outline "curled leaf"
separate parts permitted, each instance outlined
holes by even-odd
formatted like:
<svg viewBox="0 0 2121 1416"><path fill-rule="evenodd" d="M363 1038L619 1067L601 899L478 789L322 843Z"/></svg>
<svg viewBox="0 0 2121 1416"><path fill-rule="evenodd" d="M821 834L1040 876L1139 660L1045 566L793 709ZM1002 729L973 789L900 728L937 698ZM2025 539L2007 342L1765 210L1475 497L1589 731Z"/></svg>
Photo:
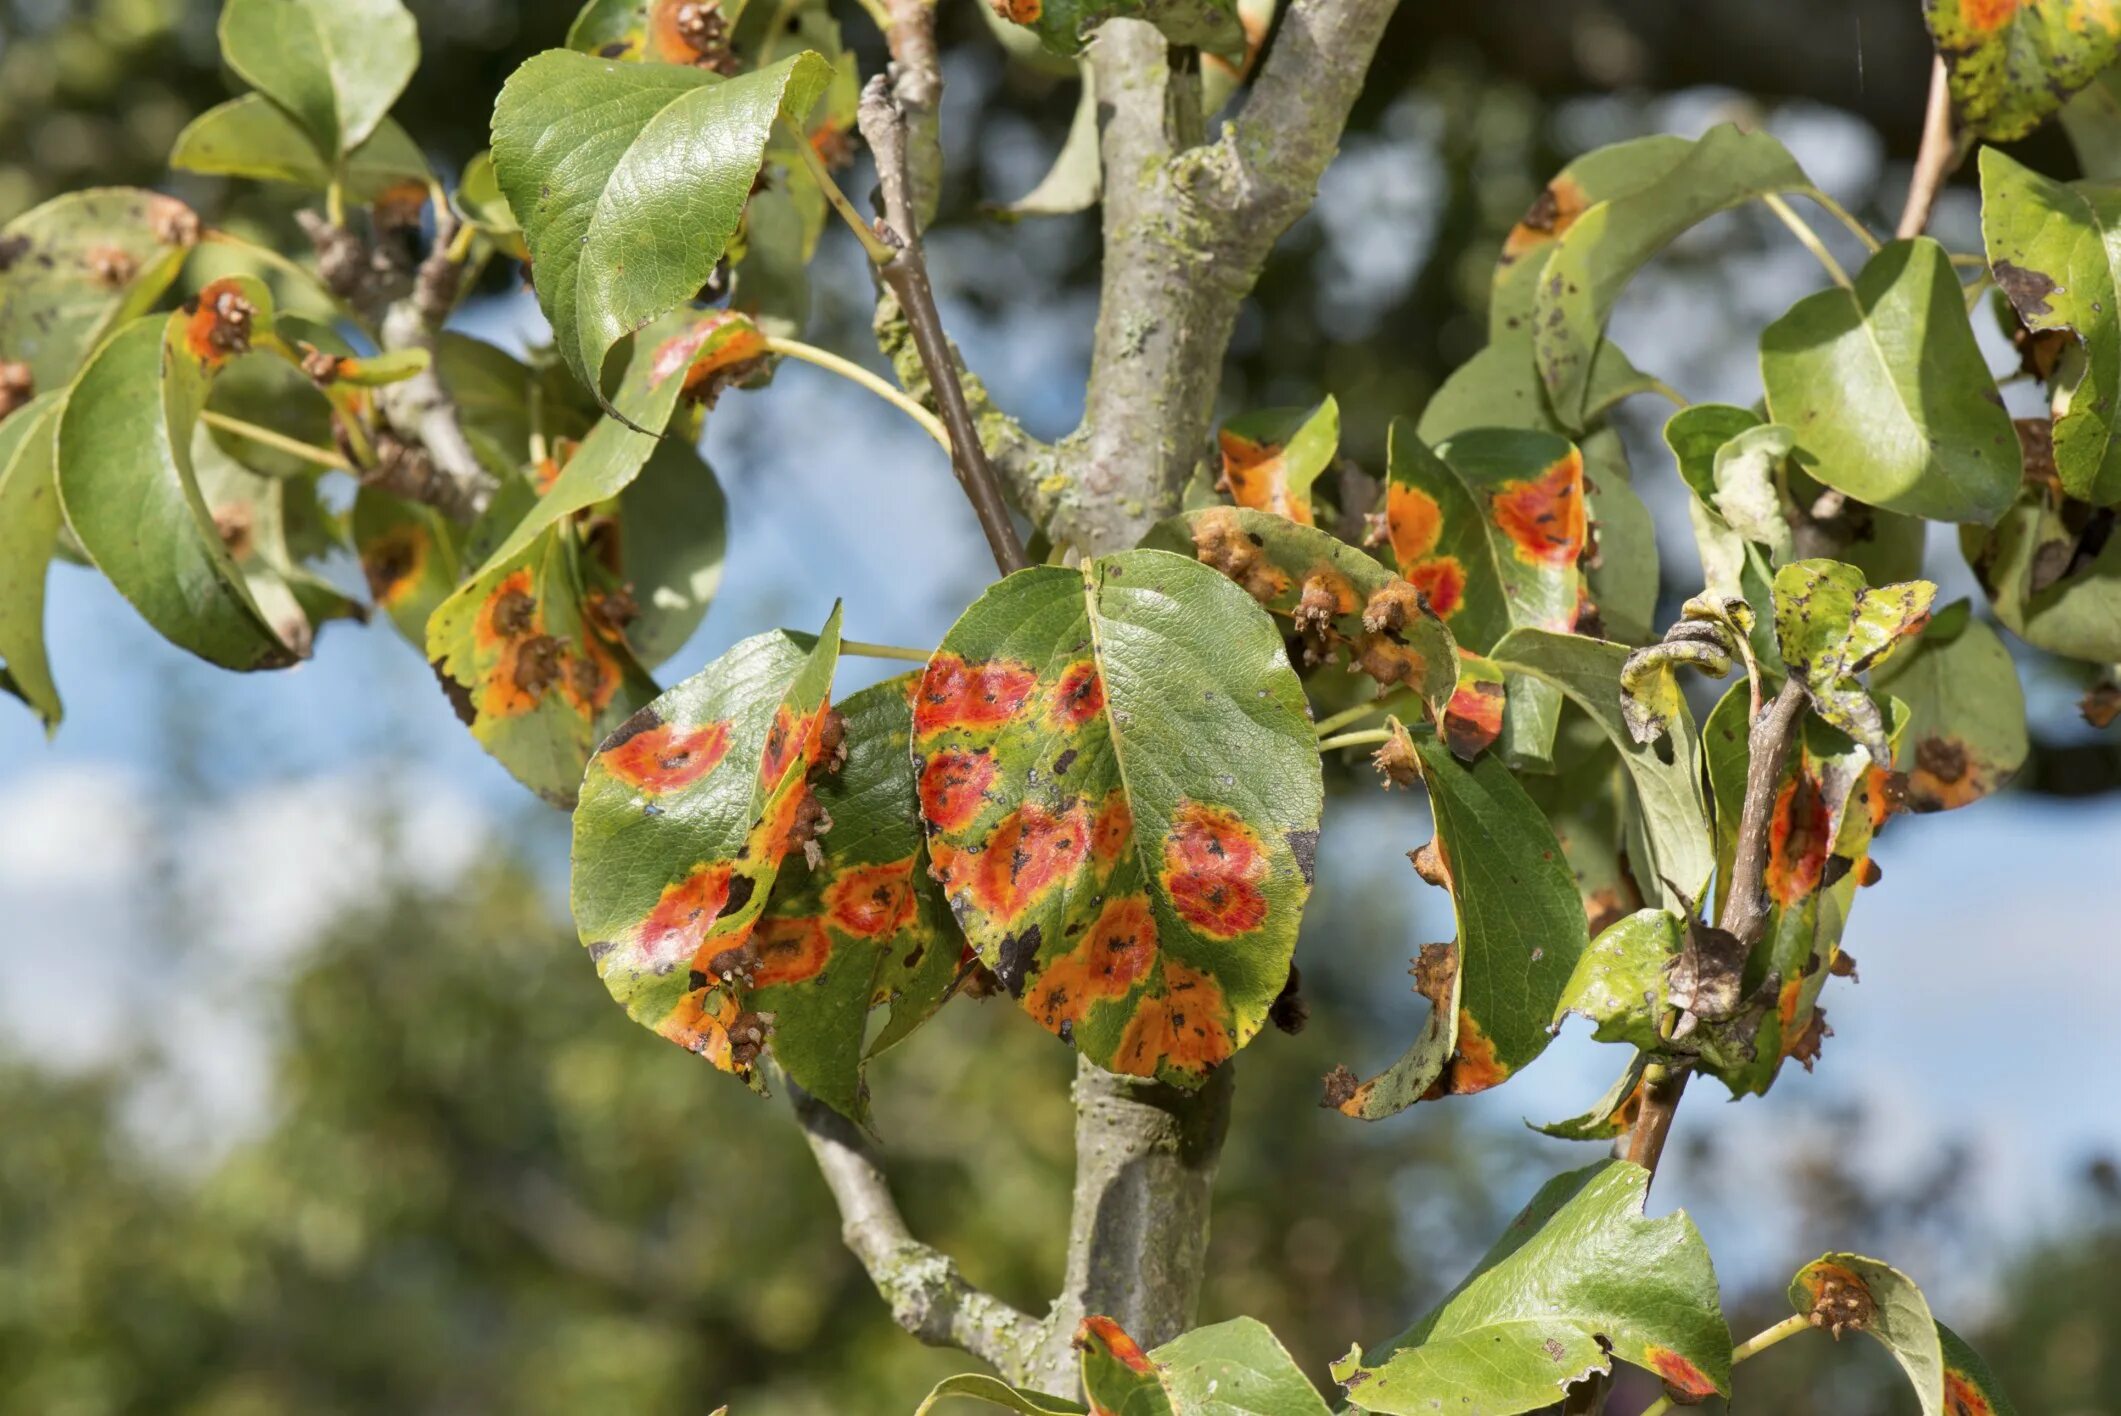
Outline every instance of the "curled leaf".
<svg viewBox="0 0 2121 1416"><path fill-rule="evenodd" d="M1774 587L1776 632L1784 664L1801 680L1818 716L1863 743L1875 763L1888 767L1893 760L1882 714L1855 677L1883 662L1926 625L1937 586L1924 580L1867 588L1859 568L1828 560L1805 560L1786 565L1776 573Z"/></svg>

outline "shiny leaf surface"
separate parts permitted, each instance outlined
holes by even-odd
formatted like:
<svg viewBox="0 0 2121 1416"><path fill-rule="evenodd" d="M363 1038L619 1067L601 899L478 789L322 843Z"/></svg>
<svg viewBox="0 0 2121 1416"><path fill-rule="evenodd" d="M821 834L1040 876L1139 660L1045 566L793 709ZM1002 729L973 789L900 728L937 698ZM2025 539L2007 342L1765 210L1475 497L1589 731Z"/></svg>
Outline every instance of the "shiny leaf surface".
<svg viewBox="0 0 2121 1416"><path fill-rule="evenodd" d="M419 57L418 31L412 16L398 0L226 0L218 31L224 59L237 74L296 119L326 161L332 163L369 140L411 78Z"/></svg>
<svg viewBox="0 0 2121 1416"><path fill-rule="evenodd" d="M1838 1337L1847 1331L1863 1332L1878 1341L1892 1355L1912 1384L1923 1416L1963 1416L1946 1405L1944 1354L1936 1322L1922 1293L1907 1275L1877 1260L1850 1253L1832 1252L1803 1267L1792 1280L1788 1294L1794 1309Z"/></svg>
<svg viewBox="0 0 2121 1416"><path fill-rule="evenodd" d="M318 192L328 188L333 169L298 122L264 94L245 94L201 113L179 133L168 159L172 168L204 174L289 183ZM399 183L416 183L424 188L432 175L422 152L396 121L384 116L369 137L345 155L345 193L353 201L367 202Z"/></svg>

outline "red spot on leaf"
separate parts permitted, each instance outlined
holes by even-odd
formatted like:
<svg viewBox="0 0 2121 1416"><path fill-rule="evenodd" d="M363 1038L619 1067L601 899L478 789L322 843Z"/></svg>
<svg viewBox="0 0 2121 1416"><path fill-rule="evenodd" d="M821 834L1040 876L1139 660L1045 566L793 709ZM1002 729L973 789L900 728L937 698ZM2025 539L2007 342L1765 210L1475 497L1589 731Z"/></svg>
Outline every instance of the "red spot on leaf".
<svg viewBox="0 0 2121 1416"><path fill-rule="evenodd" d="M1573 178L1559 174L1541 193L1506 237L1501 262L1506 265L1559 239L1590 204L1589 198Z"/></svg>
<svg viewBox="0 0 2121 1416"><path fill-rule="evenodd" d="M971 824L984 804L984 794L996 775L996 763L985 750L946 749L930 756L923 767L919 789L923 817L939 831L957 831Z"/></svg>
<svg viewBox="0 0 2121 1416"><path fill-rule="evenodd" d="M1769 857L1764 876L1771 898L1786 908L1797 905L1820 886L1830 848L1830 810L1816 780L1800 765L1790 781L1784 784L1776 800L1770 822Z"/></svg>
<svg viewBox="0 0 2121 1416"><path fill-rule="evenodd" d="M1197 931L1222 940L1256 929L1264 922L1268 906L1260 888L1267 875L1267 863L1257 834L1232 812L1200 803L1185 802L1174 815L1165 843L1162 882L1179 916Z"/></svg>
<svg viewBox="0 0 2121 1416"><path fill-rule="evenodd" d="M1016 714L1036 686L1036 674L1027 664L999 660L968 664L954 654L938 653L928 663L915 704L915 733L923 737L951 728L979 731L998 726Z"/></svg>
<svg viewBox="0 0 2121 1416"><path fill-rule="evenodd" d="M604 767L615 777L643 793L662 794L687 788L711 773L726 755L730 742L730 723L719 719L695 728L665 722L633 735L601 755Z"/></svg>
<svg viewBox="0 0 2121 1416"><path fill-rule="evenodd" d="M1448 1091L1456 1095L1470 1095L1499 1085L1511 1075L1511 1068L1499 1059L1493 1041L1486 1036L1470 1013L1461 1008L1459 1013L1457 1049L1448 1074Z"/></svg>
<svg viewBox="0 0 2121 1416"><path fill-rule="evenodd" d="M854 937L875 939L890 938L912 923L916 912L916 900L912 884L913 856L898 861L852 868L844 872L826 889L824 900L826 915L834 927Z"/></svg>
<svg viewBox="0 0 2121 1416"><path fill-rule="evenodd" d="M1387 489L1386 511L1389 540L1404 577L1413 579L1409 571L1431 555L1440 541L1443 522L1442 510L1437 500L1418 487L1394 482Z"/></svg>
<svg viewBox="0 0 2121 1416"><path fill-rule="evenodd" d="M1090 827L1086 811L1080 803L1063 815L1056 815L1029 801L1000 821L984 849L971 859L969 887L974 901L985 912L1007 921L1015 918L1058 880L1076 869L1088 851Z"/></svg>
<svg viewBox="0 0 2121 1416"><path fill-rule="evenodd" d="M1587 518L1580 453L1573 449L1539 477L1506 483L1492 495L1490 505L1495 522L1513 544L1520 559L1533 564L1557 568L1574 565L1583 549L1587 532Z"/></svg>
<svg viewBox="0 0 2121 1416"><path fill-rule="evenodd" d="M823 920L817 917L767 919L760 923L753 937L760 960L750 979L754 989L806 981L822 972L829 958L831 945Z"/></svg>
<svg viewBox="0 0 2121 1416"><path fill-rule="evenodd" d="M1645 1344L1645 1357L1649 1365L1669 1386L1685 1396L1699 1398L1715 1394L1715 1384L1694 1364L1673 1350L1654 1344Z"/></svg>
<svg viewBox="0 0 2121 1416"><path fill-rule="evenodd" d="M721 1071L735 1071L728 1029L741 1017L742 1008L726 990L703 988L689 991L657 1025L656 1030L660 1035L702 1056Z"/></svg>
<svg viewBox="0 0 2121 1416"><path fill-rule="evenodd" d="M2009 24L2019 6L2019 0L1961 0L1960 12L1969 30L1978 35L1991 33Z"/></svg>
<svg viewBox="0 0 2121 1416"><path fill-rule="evenodd" d="M1462 604L1466 579L1464 568L1455 557L1442 556L1410 568L1403 577L1421 593L1432 612L1442 619L1448 620Z"/></svg>
<svg viewBox="0 0 2121 1416"><path fill-rule="evenodd" d="M216 369L234 355L248 352L256 309L243 293L242 283L232 276L210 281L200 290L194 303L185 307L191 311L186 321L183 341L186 351L208 370Z"/></svg>
<svg viewBox="0 0 2121 1416"><path fill-rule="evenodd" d="M1162 968L1162 993L1143 998L1123 1036L1112 1067L1117 1072L1150 1077L1165 1068L1200 1074L1228 1058L1234 1049L1225 1020L1227 1007L1221 987L1209 976L1166 957Z"/></svg>
<svg viewBox="0 0 2121 1416"><path fill-rule="evenodd" d="M822 714L799 715L786 703L778 707L768 732L761 762L760 782L770 788L781 780L799 763L806 763L814 757L817 736L822 724Z"/></svg>
<svg viewBox="0 0 2121 1416"><path fill-rule="evenodd" d="M1446 741L1454 754L1463 760L1470 760L1497 740L1502 729L1506 697L1502 684L1483 680L1463 681L1446 705L1445 726Z"/></svg>
<svg viewBox="0 0 2121 1416"><path fill-rule="evenodd" d="M1945 1406L1948 1416L1993 1416L1994 1408L1986 1394L1971 1375L1955 1369L1948 1369L1945 1375Z"/></svg>
<svg viewBox="0 0 2121 1416"><path fill-rule="evenodd" d="M1094 720L1104 708L1104 698L1101 677L1094 662L1086 660L1070 665L1062 674L1054 695L1053 715L1065 727L1079 728Z"/></svg>
<svg viewBox="0 0 2121 1416"><path fill-rule="evenodd" d="M1157 930L1145 896L1134 895L1110 899L1083 939L1073 950L1048 964L1025 996L1023 1007L1049 1029L1058 1032L1064 1022L1080 1022L1092 1002L1123 997L1149 972L1157 953Z"/></svg>
<svg viewBox="0 0 2121 1416"><path fill-rule="evenodd" d="M1109 873L1131 842L1133 822L1130 806L1123 791L1115 789L1105 800L1099 809L1092 827L1092 855L1094 863L1101 872Z"/></svg>
<svg viewBox="0 0 2121 1416"><path fill-rule="evenodd" d="M727 902L730 893L731 869L725 861L700 865L681 881L666 886L636 935L636 947L643 967L662 973L692 958Z"/></svg>
<svg viewBox="0 0 2121 1416"><path fill-rule="evenodd" d="M1138 1374L1152 1374L1156 1368L1136 1342L1112 1318L1093 1314L1081 1320L1074 1342L1079 1348L1094 1345L1101 1347L1128 1369Z"/></svg>

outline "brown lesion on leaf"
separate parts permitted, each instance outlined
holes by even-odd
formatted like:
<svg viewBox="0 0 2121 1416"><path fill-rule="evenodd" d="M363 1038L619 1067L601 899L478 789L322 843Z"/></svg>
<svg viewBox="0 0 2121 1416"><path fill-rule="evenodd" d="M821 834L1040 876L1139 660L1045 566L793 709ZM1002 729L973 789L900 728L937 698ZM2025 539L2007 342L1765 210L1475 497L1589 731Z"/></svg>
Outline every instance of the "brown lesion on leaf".
<svg viewBox="0 0 2121 1416"><path fill-rule="evenodd" d="M2080 702L2080 713L2084 721L2093 728L2102 730L2110 726L2121 714L2121 684L2110 678L2101 681L2088 690Z"/></svg>
<svg viewBox="0 0 2121 1416"><path fill-rule="evenodd" d="M240 284L232 278L210 282L185 308L189 317L185 327L184 343L188 352L208 368L217 367L231 357L247 353L251 346L257 309L242 293Z"/></svg>
<svg viewBox="0 0 2121 1416"><path fill-rule="evenodd" d="M14 360L0 360L0 419L4 419L33 400L35 393L34 369L26 362Z"/></svg>
<svg viewBox="0 0 2121 1416"><path fill-rule="evenodd" d="M1786 1033L1782 1041L1783 1057L1799 1061L1807 1072L1811 1072L1822 1051L1824 1040L1832 1035L1832 1029L1826 1022L1826 1010L1815 1006L1794 1031Z"/></svg>
<svg viewBox="0 0 2121 1416"><path fill-rule="evenodd" d="M1395 577L1373 594L1364 606L1362 622L1365 630L1375 633L1395 634L1419 619L1424 608L1423 598L1416 586L1406 580Z"/></svg>
<svg viewBox="0 0 2121 1416"><path fill-rule="evenodd" d="M1420 764L1411 735L1397 718L1392 718L1389 728L1390 736L1371 757L1372 765L1384 779L1386 789L1394 787L1412 788L1421 781Z"/></svg>
<svg viewBox="0 0 2121 1416"><path fill-rule="evenodd" d="M116 246L102 245L87 249L82 256L82 263L93 280L107 289L120 289L129 284L137 272L137 262L129 252Z"/></svg>
<svg viewBox="0 0 2121 1416"><path fill-rule="evenodd" d="M1231 579L1256 600L1268 605L1289 589L1289 576L1271 563L1263 548L1263 542L1246 531L1234 510L1219 507L1200 516L1194 524L1193 537L1197 559Z"/></svg>
<svg viewBox="0 0 2121 1416"><path fill-rule="evenodd" d="M730 46L730 24L716 0L657 0L651 15L651 48L657 58L665 62L687 64L727 76L735 75L742 66Z"/></svg>
<svg viewBox="0 0 2121 1416"><path fill-rule="evenodd" d="M404 524L391 528L361 548L361 565L372 599L386 608L398 602L417 585L424 568L429 546L429 535L413 524Z"/></svg>
<svg viewBox="0 0 2121 1416"><path fill-rule="evenodd" d="M1862 1332L1869 1328L1876 1314L1876 1301L1865 1281L1847 1267L1821 1261L1809 1267L1800 1279L1811 1298L1811 1306L1806 1315L1811 1326L1828 1330L1837 1341L1846 1332Z"/></svg>
<svg viewBox="0 0 2121 1416"><path fill-rule="evenodd" d="M1561 237L1591 203L1579 184L1566 174L1560 174L1544 187L1506 237L1499 264L1506 268L1530 252L1543 249Z"/></svg>
<svg viewBox="0 0 2121 1416"><path fill-rule="evenodd" d="M2060 288L2050 276L2043 272L2022 267L2006 259L1998 259L1991 266L1997 284L2021 316L2028 318L2053 313L2046 299Z"/></svg>
<svg viewBox="0 0 2121 1416"><path fill-rule="evenodd" d="M1907 774L1906 808L1919 814L1958 808L1987 796L1997 784L1964 739L1939 734L1922 739L1916 746L1914 765Z"/></svg>
<svg viewBox="0 0 2121 1416"><path fill-rule="evenodd" d="M1407 854L1417 875L1427 883L1449 891L1452 887L1451 873L1439 839L1433 839ZM1445 947L1432 945L1426 948Z"/></svg>
<svg viewBox="0 0 2121 1416"><path fill-rule="evenodd" d="M189 206L175 198L158 195L150 199L147 211L150 233L159 245L187 248L197 243L202 229L199 217Z"/></svg>
<svg viewBox="0 0 2121 1416"><path fill-rule="evenodd" d="M249 503L233 502L214 507L211 516L216 533L232 559L240 562L248 558L253 548L253 514Z"/></svg>

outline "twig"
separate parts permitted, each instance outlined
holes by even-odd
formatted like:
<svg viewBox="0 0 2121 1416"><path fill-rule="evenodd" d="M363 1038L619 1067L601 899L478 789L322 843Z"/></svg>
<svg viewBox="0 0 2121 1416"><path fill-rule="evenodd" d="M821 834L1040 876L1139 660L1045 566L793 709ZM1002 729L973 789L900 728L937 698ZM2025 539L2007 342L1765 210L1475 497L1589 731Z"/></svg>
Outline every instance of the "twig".
<svg viewBox="0 0 2121 1416"><path fill-rule="evenodd" d="M889 71L891 94L905 123L903 162L910 210L918 235L934 219L940 198L942 160L939 127L942 81L939 53L935 36L935 0L884 0L889 20L883 28L893 60Z"/></svg>
<svg viewBox="0 0 2121 1416"><path fill-rule="evenodd" d="M1896 238L1905 239L1920 235L1925 229L1942 186L1963 158L1963 151L1953 133L1949 88L1945 64L1941 55L1934 59L1922 133L1906 202L1896 229Z"/></svg>
<svg viewBox="0 0 2121 1416"><path fill-rule="evenodd" d="M1391 740L1394 734L1388 729L1379 728L1353 731L1323 738L1317 742L1317 748L1321 753L1345 747L1380 745Z"/></svg>
<svg viewBox="0 0 2121 1416"><path fill-rule="evenodd" d="M918 648L872 643L842 638L839 651L844 655L909 662L926 663L933 657L932 651Z"/></svg>
<svg viewBox="0 0 2121 1416"><path fill-rule="evenodd" d="M897 250L877 267L878 275L903 308L950 438L954 466L998 566L1006 575L1030 565L999 483L983 449L959 377L954 355L942 327L926 268L905 165L906 124L884 76L875 76L864 89L858 111L859 126L876 162L887 228Z"/></svg>
<svg viewBox="0 0 2121 1416"><path fill-rule="evenodd" d="M867 369L828 351L794 340L768 336L765 342L768 352L806 362L845 378L897 407L916 422L949 454L952 450L951 438L940 420L924 406Z"/></svg>
<svg viewBox="0 0 2121 1416"><path fill-rule="evenodd" d="M451 257L460 220L445 202L436 207L432 249L415 274L410 292L392 301L383 312L378 341L385 350L423 348L430 353L429 367L413 377L376 390L377 408L398 437L424 448L434 467L432 504L454 519L468 523L483 511L498 485L481 463L464 433L455 401L440 376L440 333L455 304L464 269L462 262Z"/></svg>
<svg viewBox="0 0 2121 1416"><path fill-rule="evenodd" d="M1807 1315L1795 1314L1734 1347L1731 1360L1734 1366L1799 1333L1809 1330L1811 1325ZM1664 1396L1642 1411L1641 1416L1666 1416L1674 1404L1671 1396Z"/></svg>
<svg viewBox="0 0 2121 1416"><path fill-rule="evenodd" d="M1748 947L1758 941L1767 914L1763 885L1774 800L1783 765L1807 697L1802 682L1793 672L1765 711L1754 720L1750 730L1746 792L1743 801L1729 889L1719 925Z"/></svg>
<svg viewBox="0 0 2121 1416"><path fill-rule="evenodd" d="M842 1240L863 1265L901 1327L929 1345L957 1347L993 1365L1009 1380L1021 1380L1041 1334L1041 1325L1012 1306L973 1287L947 1255L913 1238L893 1198L872 1145L852 1124L790 1084L796 1116L843 1218Z"/></svg>

